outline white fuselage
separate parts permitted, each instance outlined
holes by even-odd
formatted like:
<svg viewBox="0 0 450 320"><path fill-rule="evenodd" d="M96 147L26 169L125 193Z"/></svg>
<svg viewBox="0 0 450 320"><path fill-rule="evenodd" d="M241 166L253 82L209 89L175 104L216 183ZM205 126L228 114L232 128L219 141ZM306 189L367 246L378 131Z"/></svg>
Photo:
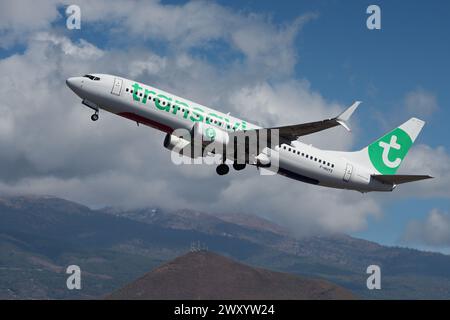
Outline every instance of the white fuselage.
<svg viewBox="0 0 450 320"><path fill-rule="evenodd" d="M99 80L93 80L86 77L76 77L67 79L67 85L93 109L99 108L168 133L181 128L190 130L196 122L204 122L225 131L245 130L256 129L261 127L235 117L179 97L154 87L119 77L103 74L92 74ZM356 190L361 192L376 191L392 191L395 186L382 183L371 178L372 172L345 157L345 153L322 150L298 141L294 141L290 143L283 143L275 147L278 155L279 174L301 181L335 188Z"/></svg>

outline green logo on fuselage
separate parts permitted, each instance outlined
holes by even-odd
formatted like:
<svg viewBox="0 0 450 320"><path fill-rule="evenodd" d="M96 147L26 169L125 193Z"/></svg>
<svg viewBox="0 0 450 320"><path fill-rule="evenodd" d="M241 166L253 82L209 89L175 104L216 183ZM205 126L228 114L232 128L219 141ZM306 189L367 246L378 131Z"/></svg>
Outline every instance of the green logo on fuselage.
<svg viewBox="0 0 450 320"><path fill-rule="evenodd" d="M205 132L207 138L208 138L212 141L214 141L216 134L215 130L212 128L207 128Z"/></svg>
<svg viewBox="0 0 450 320"><path fill-rule="evenodd" d="M247 130L247 124L245 121L232 123L229 118L212 113L213 112L206 114L204 110L197 106L191 107L185 102L177 100L173 101L172 98L148 89L135 82L132 86L132 96L134 101L144 104L154 99L154 104L158 110L164 111L169 113L170 112L175 115L178 113L182 114L183 118L195 122L204 122L207 124L211 124L219 126L228 131L235 130ZM215 138L215 131L214 136Z"/></svg>
<svg viewBox="0 0 450 320"><path fill-rule="evenodd" d="M369 145L368 150L370 160L374 167L382 174L395 174L401 163L407 153L413 142L407 133L399 128L396 129L382 137L373 143Z"/></svg>

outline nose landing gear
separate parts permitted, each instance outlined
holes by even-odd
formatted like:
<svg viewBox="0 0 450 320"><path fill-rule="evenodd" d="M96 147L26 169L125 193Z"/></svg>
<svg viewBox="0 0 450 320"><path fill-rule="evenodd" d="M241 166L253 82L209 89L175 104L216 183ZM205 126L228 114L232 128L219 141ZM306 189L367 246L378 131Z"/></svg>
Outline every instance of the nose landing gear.
<svg viewBox="0 0 450 320"><path fill-rule="evenodd" d="M97 112L92 115L91 116L91 120L93 121L97 121L99 118L98 112Z"/></svg>
<svg viewBox="0 0 450 320"><path fill-rule="evenodd" d="M93 110L94 110L95 113L92 115L91 116L91 120L93 121L97 121L99 118L99 106L96 104L86 99L83 99L82 102L82 104Z"/></svg>

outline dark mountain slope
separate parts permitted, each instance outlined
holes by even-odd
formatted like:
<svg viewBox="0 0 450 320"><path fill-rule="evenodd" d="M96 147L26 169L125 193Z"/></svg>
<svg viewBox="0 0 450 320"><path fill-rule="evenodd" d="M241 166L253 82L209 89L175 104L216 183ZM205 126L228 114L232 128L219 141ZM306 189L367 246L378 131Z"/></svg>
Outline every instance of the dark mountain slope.
<svg viewBox="0 0 450 320"><path fill-rule="evenodd" d="M211 252L202 251L198 252L191 252L157 268L107 297L109 299L240 299L354 299L355 297L350 291L323 280L309 279L288 274L248 266Z"/></svg>
<svg viewBox="0 0 450 320"><path fill-rule="evenodd" d="M446 255L403 248L389 247L343 235L297 239L272 222L248 215L229 214L216 216L191 210L170 211L157 209L121 210L92 210L85 206L69 201L52 197L0 197L0 298L76 298L99 297L111 292L161 264L189 251L193 242L206 246L211 250L249 265L304 276L325 279L351 290L359 297L372 298L427 298L450 299L450 256ZM65 268L72 264L80 265L83 275L83 290L69 292L65 286ZM366 267L371 264L380 265L382 272L382 290L366 290Z"/></svg>

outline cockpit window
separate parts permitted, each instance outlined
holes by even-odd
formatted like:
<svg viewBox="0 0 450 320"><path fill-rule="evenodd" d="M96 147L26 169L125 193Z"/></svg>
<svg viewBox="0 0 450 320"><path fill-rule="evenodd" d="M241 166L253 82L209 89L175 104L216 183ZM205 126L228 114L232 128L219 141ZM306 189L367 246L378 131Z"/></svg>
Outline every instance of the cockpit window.
<svg viewBox="0 0 450 320"><path fill-rule="evenodd" d="M90 78L88 79L96 81L100 80L100 78L92 75L87 74L82 77Z"/></svg>

